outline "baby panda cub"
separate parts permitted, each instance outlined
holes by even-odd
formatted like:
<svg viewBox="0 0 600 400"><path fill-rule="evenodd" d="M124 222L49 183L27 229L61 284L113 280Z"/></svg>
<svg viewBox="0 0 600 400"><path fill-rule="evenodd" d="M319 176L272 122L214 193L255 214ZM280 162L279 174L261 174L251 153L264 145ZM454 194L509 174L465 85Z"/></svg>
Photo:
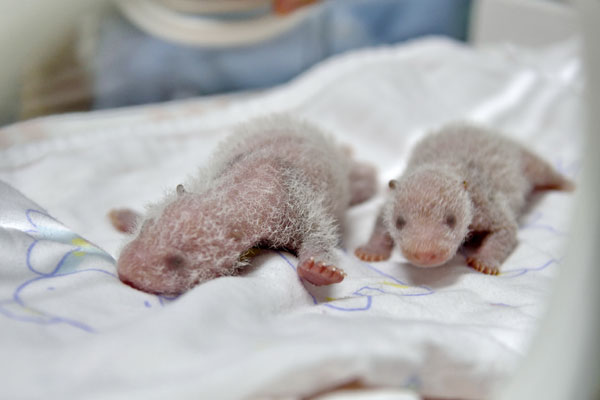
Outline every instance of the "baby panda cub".
<svg viewBox="0 0 600 400"><path fill-rule="evenodd" d="M549 164L523 147L498 133L481 127L464 123L452 123L425 137L415 148L405 171L399 179L388 182L392 192L377 218L373 232L367 244L356 249L355 255L365 261L381 261L389 258L393 247L396 242L404 256L412 264L422 267L434 267L444 264L454 256L461 246L477 241L478 247L467 256L467 264L478 271L488 274L497 275L501 265L517 245L517 220L522 212L530 194L535 191L555 190L570 191L574 189L574 184L560 174Z"/></svg>
<svg viewBox="0 0 600 400"><path fill-rule="evenodd" d="M234 275L248 263L248 255L255 246L293 251L299 258L297 274L314 285L327 285L341 282L346 274L337 265L335 250L341 239L340 223L348 207L366 200L375 193L375 169L371 166L354 160L346 148L316 126L287 115L274 115L252 120L236 128L223 141L207 164L161 200L150 206L143 217L129 210L113 210L110 215L115 228L134 234L119 255L117 266L119 278L128 285L150 293L173 295L180 294L203 282L223 276Z"/></svg>

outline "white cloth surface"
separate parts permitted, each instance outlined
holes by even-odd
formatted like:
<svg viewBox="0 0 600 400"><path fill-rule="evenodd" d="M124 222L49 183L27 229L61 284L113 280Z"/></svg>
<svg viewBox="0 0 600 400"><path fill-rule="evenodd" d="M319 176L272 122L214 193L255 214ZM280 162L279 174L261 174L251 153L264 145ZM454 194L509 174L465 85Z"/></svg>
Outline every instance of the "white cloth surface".
<svg viewBox="0 0 600 400"><path fill-rule="evenodd" d="M572 194L551 192L536 200L521 221L518 247L505 263L499 277L483 275L467 268L459 255L450 264L434 269L420 269L406 264L397 250L388 262L364 263L353 257L353 250L367 240L386 193L387 181L401 173L414 142L431 129L458 118L476 121L507 133L540 154L575 181L580 164L582 84L577 42L573 41L536 51L505 46L479 50L436 37L392 47L359 51L328 60L285 86L247 96L219 97L108 111L47 117L0 129L0 179L22 192L26 198L4 183L0 185L0 374L0 398L21 399L189 399L296 398L358 379L368 385L410 388L429 396L449 398L483 398L505 383L524 354L544 309L545 301L557 280L568 232ZM203 164L219 140L238 122L274 111L288 111L318 124L354 148L355 156L378 166L380 185L376 197L347 211L339 264L349 275L341 284L318 288L299 280L295 272L296 258L284 252L263 251L240 276L220 278L201 285L174 300L151 295L126 287L116 278L114 258L125 238L111 227L106 213L117 206L141 209Z"/></svg>

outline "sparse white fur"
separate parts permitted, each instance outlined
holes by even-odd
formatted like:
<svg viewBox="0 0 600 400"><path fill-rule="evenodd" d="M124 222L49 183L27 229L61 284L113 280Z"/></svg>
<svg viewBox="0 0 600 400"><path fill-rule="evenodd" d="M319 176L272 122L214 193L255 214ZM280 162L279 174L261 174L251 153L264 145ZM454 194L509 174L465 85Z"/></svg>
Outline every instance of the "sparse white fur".
<svg viewBox="0 0 600 400"><path fill-rule="evenodd" d="M240 126L219 145L210 161L183 184L184 190L174 190L161 201L148 207L145 220L138 228L135 239L123 249L118 265L120 278L143 290L160 293L180 293L200 282L219 276L232 274L247 261L239 256L251 247L259 245L296 251L301 259L313 257L324 263L334 262L333 249L339 244L340 236L339 222L344 211L351 203L350 176L353 164L344 149L314 125L294 119L286 115L278 115L254 120Z"/></svg>
<svg viewBox="0 0 600 400"><path fill-rule="evenodd" d="M440 265L449 260L471 235L487 234L481 245L467 260L469 265L485 273L497 274L500 265L516 246L517 219L523 211L528 197L533 190L573 190L573 184L557 172L547 163L517 143L490 129L466 123L452 123L426 136L415 148L402 176L390 183L392 193L383 208L368 244L357 249L356 254L363 260L376 261L388 258L394 243L398 244L405 257L413 264L427 267Z"/></svg>

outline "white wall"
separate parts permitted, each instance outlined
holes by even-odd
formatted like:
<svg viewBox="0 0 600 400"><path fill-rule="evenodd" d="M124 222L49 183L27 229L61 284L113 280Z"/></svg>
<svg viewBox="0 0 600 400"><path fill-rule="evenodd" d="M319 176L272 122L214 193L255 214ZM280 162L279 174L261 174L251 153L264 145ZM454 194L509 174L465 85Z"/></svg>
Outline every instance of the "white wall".
<svg viewBox="0 0 600 400"><path fill-rule="evenodd" d="M0 125L14 115L18 101L18 92L20 76L24 68L27 64L42 58L53 50L55 45L74 25L80 16L89 12L94 12L109 6L110 0L1 0L0 5L0 77Z"/></svg>
<svg viewBox="0 0 600 400"><path fill-rule="evenodd" d="M495 398L503 400L524 400L537 399L552 400L575 399L600 399L600 246L600 156L600 62L600 0L576 0L575 4L583 27L583 52L586 77L585 98L586 102L585 115L587 138L584 153L583 172L577 188L572 231L566 258L561 271L561 276L550 303L547 318L543 321L527 358L515 375L515 379Z"/></svg>
<svg viewBox="0 0 600 400"><path fill-rule="evenodd" d="M570 5L556 1L542 0L476 0L474 4L471 21L470 33L472 43L477 46L502 42L510 42L528 46L540 46L569 38L577 34L579 30L578 16L575 9Z"/></svg>

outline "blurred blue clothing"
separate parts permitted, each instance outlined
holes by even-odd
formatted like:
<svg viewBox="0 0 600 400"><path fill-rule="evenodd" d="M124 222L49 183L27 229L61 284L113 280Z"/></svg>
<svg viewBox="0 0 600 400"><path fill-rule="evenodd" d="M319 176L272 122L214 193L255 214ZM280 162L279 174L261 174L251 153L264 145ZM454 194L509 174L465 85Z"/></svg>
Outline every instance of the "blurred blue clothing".
<svg viewBox="0 0 600 400"><path fill-rule="evenodd" d="M466 39L471 0L328 0L320 4L313 13L289 31L270 40L248 46L209 48L180 45L148 35L120 16L107 17L101 24L96 55L93 61L94 108L107 108L164 101L179 98L247 89L263 88L287 81L319 61L332 55L356 48L394 43L422 35L445 35L461 40Z"/></svg>

